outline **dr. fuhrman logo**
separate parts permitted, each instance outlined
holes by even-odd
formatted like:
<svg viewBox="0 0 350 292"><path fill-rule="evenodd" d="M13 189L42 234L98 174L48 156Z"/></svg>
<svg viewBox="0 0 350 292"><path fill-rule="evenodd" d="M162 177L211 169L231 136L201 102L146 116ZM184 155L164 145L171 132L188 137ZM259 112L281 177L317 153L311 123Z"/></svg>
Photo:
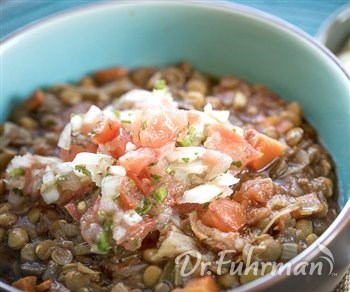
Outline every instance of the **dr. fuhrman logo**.
<svg viewBox="0 0 350 292"><path fill-rule="evenodd" d="M252 261L253 252L256 247L253 246L249 248L246 261L237 263L227 259L227 255L231 254L235 255L236 251L234 250L225 250L221 251L217 254L218 258L216 262L206 261L200 252L196 250L191 250L181 254L176 257L175 262L180 268L180 273L182 277L187 277L191 275L199 269L201 276L208 275L212 273L210 268L215 268L216 273L220 275L227 271L232 275L236 275L240 276L252 273L255 275L264 275L269 272L272 274L280 274L285 273L288 275L325 275L325 273L332 276L335 262L333 255L329 249L323 245L317 244L318 248L322 254L316 262L301 261L293 265L289 262L284 263L270 262L262 262ZM328 265L328 269L324 269L325 264Z"/></svg>

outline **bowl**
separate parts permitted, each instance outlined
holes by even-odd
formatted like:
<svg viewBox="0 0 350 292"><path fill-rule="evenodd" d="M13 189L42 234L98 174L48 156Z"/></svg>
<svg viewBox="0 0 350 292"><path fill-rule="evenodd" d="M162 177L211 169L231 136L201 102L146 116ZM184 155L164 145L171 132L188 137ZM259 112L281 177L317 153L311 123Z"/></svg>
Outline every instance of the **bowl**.
<svg viewBox="0 0 350 292"><path fill-rule="evenodd" d="M234 291L281 291L285 289L308 291L332 291L345 272L350 262L349 244L350 240L350 151L350 84L349 77L331 52L303 32L283 21L258 11L242 6L225 3L157 1L124 2L118 1L79 8L40 21L15 33L2 42L0 50L2 65L1 119L4 120L12 105L30 93L34 88L65 81L76 81L82 75L97 69L114 65L133 67L144 65L165 65L187 60L200 70L216 75L235 74L251 82L263 83L288 100L296 100L303 105L308 121L316 127L322 142L331 154L336 164L339 181L339 201L342 211L333 223L317 241L291 261L289 267L301 269L303 263L318 262L327 259L328 265L321 276L316 273L304 275L302 271L298 275L288 276L288 271L283 267L279 274L269 275L242 286Z"/></svg>
<svg viewBox="0 0 350 292"><path fill-rule="evenodd" d="M350 36L350 5L345 5L347 6L342 7L333 14L327 19L325 21L320 28L316 38L325 45L330 50L335 53L339 53L346 41Z"/></svg>

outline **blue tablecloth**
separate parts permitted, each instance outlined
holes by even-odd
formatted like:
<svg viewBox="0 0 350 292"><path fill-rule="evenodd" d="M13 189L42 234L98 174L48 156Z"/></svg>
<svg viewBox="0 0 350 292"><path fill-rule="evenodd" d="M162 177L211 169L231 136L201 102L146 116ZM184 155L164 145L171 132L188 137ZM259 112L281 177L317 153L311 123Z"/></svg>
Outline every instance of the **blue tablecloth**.
<svg viewBox="0 0 350 292"><path fill-rule="evenodd" d="M235 2L256 8L278 16L298 26L305 31L312 35L315 35L321 24L326 18L341 6L349 3L349 0L254 0L244 0L232 1L230 2ZM47 0L43 1L39 0L0 0L1 26L0 39L7 35L25 25L40 18L74 7L96 2L101 2L101 0Z"/></svg>

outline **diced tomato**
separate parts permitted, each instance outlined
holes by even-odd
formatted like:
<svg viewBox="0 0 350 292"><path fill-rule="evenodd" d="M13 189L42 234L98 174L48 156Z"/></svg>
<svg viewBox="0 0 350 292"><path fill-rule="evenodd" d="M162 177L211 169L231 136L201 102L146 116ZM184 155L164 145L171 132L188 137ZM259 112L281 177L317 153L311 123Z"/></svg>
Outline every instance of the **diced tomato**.
<svg viewBox="0 0 350 292"><path fill-rule="evenodd" d="M208 226L216 228L221 231L226 232L236 232L246 224L245 209L238 203L234 201L227 199L218 199L210 203L208 210L204 214L201 219L204 224Z"/></svg>
<svg viewBox="0 0 350 292"><path fill-rule="evenodd" d="M127 173L131 175L138 176L141 172L143 170L150 164L154 161L157 160L158 156L157 150L149 148L139 148L139 149L132 151L128 152L119 159L120 165L121 165L126 169Z"/></svg>
<svg viewBox="0 0 350 292"><path fill-rule="evenodd" d="M95 78L98 83L103 84L107 83L122 77L126 75L128 73L128 69L124 67L111 67L113 68L109 68L101 70L95 72Z"/></svg>
<svg viewBox="0 0 350 292"><path fill-rule="evenodd" d="M120 128L117 137L110 141L105 144L106 149L109 151L114 158L118 159L123 155L126 153L126 146L128 142L132 143L132 138L131 133L124 129L125 128Z"/></svg>
<svg viewBox="0 0 350 292"><path fill-rule="evenodd" d="M207 128L208 139L206 140L205 145L207 148L221 151L228 155L232 158L234 162L240 162L239 165L244 166L250 162L255 160L261 157L263 155L259 151L254 149L244 138L232 130L229 129L223 125L209 125Z"/></svg>
<svg viewBox="0 0 350 292"><path fill-rule="evenodd" d="M245 137L248 142L258 151L262 153L262 156L250 162L247 166L254 170L258 170L263 168L273 161L275 159L283 154L286 148L286 146L281 143L277 140L271 138L256 131L251 129L245 132Z"/></svg>
<svg viewBox="0 0 350 292"><path fill-rule="evenodd" d="M246 181L242 185L239 191L234 194L233 199L246 207L259 205L260 206L265 206L267 202L274 194L274 186L272 180L269 178L257 178L255 179Z"/></svg>
<svg viewBox="0 0 350 292"><path fill-rule="evenodd" d="M181 291L186 292L218 292L220 291L218 286L214 278L210 276L206 276L202 277L196 278L190 280L185 286L185 288Z"/></svg>
<svg viewBox="0 0 350 292"><path fill-rule="evenodd" d="M201 117L199 113L191 111L190 110L187 114L188 122L191 125L195 125L200 123L201 121Z"/></svg>
<svg viewBox="0 0 350 292"><path fill-rule="evenodd" d="M90 207L82 217L80 221L80 224L81 234L85 241L91 245L93 245L95 242L100 231L100 227L98 222L99 220L98 216L100 205L100 201L101 201L100 197L97 197L95 201L93 202L92 207Z"/></svg>
<svg viewBox="0 0 350 292"><path fill-rule="evenodd" d="M127 236L123 239L121 241L117 241L117 244L120 244L125 248L129 250L136 250L134 249L138 247L138 245L135 246L135 241L134 243L135 238L141 245L142 240L151 232L153 231L156 224L156 220L147 216L140 222L134 225L126 227L127 231Z"/></svg>
<svg viewBox="0 0 350 292"><path fill-rule="evenodd" d="M79 189L75 191L69 190L65 190L60 192L60 196L57 202L55 202L59 205L63 205L66 204L71 201L71 200L80 198L82 197L93 188L95 187L95 183L91 182L87 182L83 184L82 184Z"/></svg>
<svg viewBox="0 0 350 292"><path fill-rule="evenodd" d="M85 152L96 153L98 146L91 142L87 139L79 138L79 135L78 137L74 137L71 146L69 150L60 149L60 158L65 161L72 161L78 153Z"/></svg>
<svg viewBox="0 0 350 292"><path fill-rule="evenodd" d="M20 290L21 291L29 292L33 292L37 291L36 289L36 285L37 277L35 276L27 276L22 278L12 283L12 286Z"/></svg>
<svg viewBox="0 0 350 292"><path fill-rule="evenodd" d="M140 223L133 225L129 226L128 230L127 228L128 234L129 236L135 238L142 238L142 239L147 236L148 233L152 230L155 225L155 220L148 217L145 217Z"/></svg>
<svg viewBox="0 0 350 292"><path fill-rule="evenodd" d="M122 181L120 188L120 195L118 199L118 202L121 208L125 210L133 209L137 208L140 202L144 197L144 193L140 192L139 187L135 182L135 181L127 177L125 177Z"/></svg>
<svg viewBox="0 0 350 292"><path fill-rule="evenodd" d="M171 142L175 142L177 138L179 133L183 131L185 136L186 133L183 130L187 129L188 123L187 116L185 111L174 111L162 108L157 109L149 108L141 113L136 120L132 131L133 140L135 145L143 147L155 148L159 148Z"/></svg>
<svg viewBox="0 0 350 292"><path fill-rule="evenodd" d="M81 218L82 215L76 206L74 202L71 202L66 205L65 204L65 208L75 221L79 222Z"/></svg>
<svg viewBox="0 0 350 292"><path fill-rule="evenodd" d="M140 202L140 201L135 198L124 193L120 193L118 200L120 207L125 210L136 209L138 206Z"/></svg>
<svg viewBox="0 0 350 292"><path fill-rule="evenodd" d="M96 144L103 144L115 138L117 135L121 126L119 123L110 119L103 119L102 121L98 123L97 127L93 130L92 141Z"/></svg>

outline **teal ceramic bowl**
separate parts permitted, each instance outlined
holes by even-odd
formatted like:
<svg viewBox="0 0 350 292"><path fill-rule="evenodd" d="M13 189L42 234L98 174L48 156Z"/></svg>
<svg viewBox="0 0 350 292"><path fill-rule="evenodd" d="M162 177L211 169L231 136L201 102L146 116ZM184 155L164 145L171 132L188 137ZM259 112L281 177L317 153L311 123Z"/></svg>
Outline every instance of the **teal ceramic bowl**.
<svg viewBox="0 0 350 292"><path fill-rule="evenodd" d="M118 1L71 11L43 20L12 35L1 44L0 54L2 62L1 97L1 120L5 119L12 105L30 93L34 88L64 81L76 81L82 75L99 68L115 65L134 67L145 65L165 65L187 60L200 70L216 75L233 74L252 82L262 82L288 100L296 100L304 106L307 119L316 127L322 141L335 160L339 181L341 213L329 228L316 242L327 247L333 253L334 263L331 274L288 276L286 270L280 275L271 275L261 278L241 287L236 291L280 291L284 289L306 291L331 291L344 274L350 262L350 128L350 79L330 52L311 38L287 23L252 9L223 3L199 3L180 1L156 1L122 2ZM291 261L293 267L304 261L318 261L324 254L315 243Z"/></svg>

